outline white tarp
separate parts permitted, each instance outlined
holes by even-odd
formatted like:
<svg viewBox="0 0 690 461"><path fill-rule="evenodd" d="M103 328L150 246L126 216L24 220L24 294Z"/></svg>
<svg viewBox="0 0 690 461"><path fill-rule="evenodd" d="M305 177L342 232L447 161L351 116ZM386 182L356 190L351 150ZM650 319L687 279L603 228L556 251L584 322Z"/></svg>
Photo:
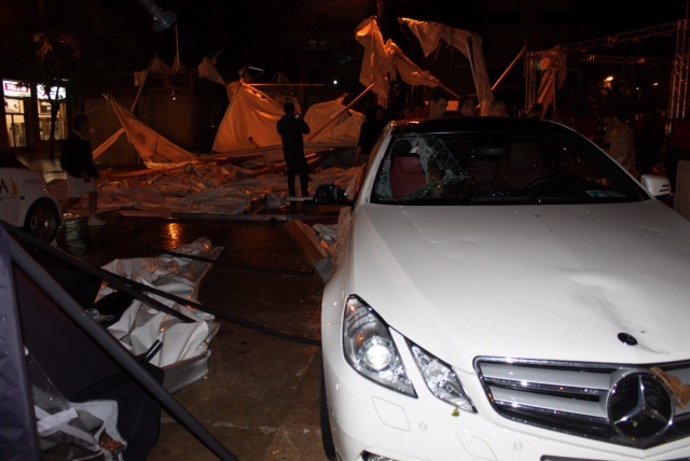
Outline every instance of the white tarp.
<svg viewBox="0 0 690 461"><path fill-rule="evenodd" d="M285 175L270 173L251 175L252 171L226 164L208 163L187 164L184 168L143 171L139 174L115 176L100 180L98 186L98 208L100 212L123 210L130 210L154 216L169 217L177 213L194 214L241 215L251 211L253 204L263 203L266 209L274 209L287 204L287 183ZM319 185L334 183L344 188L360 167L345 169L332 167L327 169L310 173L310 190L314 192ZM49 192L59 200L67 199L66 180L55 180L48 184ZM85 216L88 210L86 200L82 200L79 207L70 210L66 218Z"/></svg>
<svg viewBox="0 0 690 461"><path fill-rule="evenodd" d="M228 154L233 158L243 158L249 153L256 153L255 157L263 156L267 162L282 160L281 139L277 132L277 122L284 114L282 104L252 85L241 80L225 85L228 94L229 104L214 139L212 153ZM94 149L94 159L98 158L125 133L129 142L148 168L170 168L197 160L197 156L182 148L149 127L111 97L107 97L111 107L122 127L100 145ZM356 145L364 115L346 108L343 103L344 96L333 100L315 104L306 112L305 119L311 128L312 136L305 139L305 148L321 149L333 146ZM140 72L135 72L135 82L142 90L149 73L171 72L170 68L155 56L147 69ZM215 68L214 58L204 58L197 70L200 76L224 85L223 79ZM132 107L136 105L138 94Z"/></svg>
<svg viewBox="0 0 690 461"><path fill-rule="evenodd" d="M384 43L377 21L374 17L369 17L359 24L355 33L355 38L364 48L364 54L361 67L359 81L365 86L373 85L372 90L379 96L379 103L385 107L387 106L389 88L391 81L397 80L398 75L406 83L415 86L442 87L441 81L427 71L423 70L410 60L397 45L390 38Z"/></svg>
<svg viewBox="0 0 690 461"><path fill-rule="evenodd" d="M276 127L278 121L284 114L282 105L250 84L239 81L227 85L230 96L230 103L215 137L212 151L218 153L241 152L257 148L280 149L281 140ZM309 148L310 144L355 145L358 141L360 127L364 119L363 114L352 110L346 110L343 102L344 96L337 99L315 104L309 107L305 115L305 120L310 127L312 133L317 135L313 137L305 136L305 147Z"/></svg>
<svg viewBox="0 0 690 461"><path fill-rule="evenodd" d="M344 143L355 144L358 140L360 128L365 118L364 114L349 109L343 104L344 96L337 99L311 105L305 115L305 122L310 126L311 134L306 137L306 144L315 143L331 144ZM336 119L331 122L334 117Z"/></svg>
<svg viewBox="0 0 690 461"><path fill-rule="evenodd" d="M400 18L401 22L406 24L419 40L426 57L430 56L440 45L441 41L458 50L469 60L475 87L482 109L483 114L487 113L489 104L493 99L491 85L482 50L482 41L478 34L450 27L444 24L405 18Z"/></svg>
<svg viewBox="0 0 690 461"><path fill-rule="evenodd" d="M283 114L283 108L269 96L248 84L239 81L228 84L227 88L230 95L230 102L216 135L212 148L213 152L225 153L235 151L239 151L261 147L279 146L281 141L276 129L276 124Z"/></svg>
<svg viewBox="0 0 690 461"><path fill-rule="evenodd" d="M541 104L543 108L543 114L549 107L553 106L554 112L556 108L556 89L562 87L565 81L567 71L566 64L566 53L558 46L542 53L539 64L542 72L542 75L538 91L537 102Z"/></svg>
<svg viewBox="0 0 690 461"><path fill-rule="evenodd" d="M175 144L146 125L126 109L116 102L114 98L110 97L109 101L114 112L121 124L126 134L129 141L142 159L145 165L149 168L165 168L177 165L181 165L196 160L196 156Z"/></svg>
<svg viewBox="0 0 690 461"><path fill-rule="evenodd" d="M218 71L215 64L216 62L216 56L212 57L204 57L199 65L197 69L198 74L200 78L205 78L212 81L217 83L225 87L225 82L224 80Z"/></svg>
<svg viewBox="0 0 690 461"><path fill-rule="evenodd" d="M165 367L187 359L207 354L208 344L220 327L212 315L152 294L154 299L182 313L195 321L188 323L184 323L176 317L160 311L137 300L126 310L118 322L108 327L108 331L135 355L146 353L156 340L162 342L162 349L149 361L154 365ZM188 300L196 302L199 283L210 267L210 263L178 257L164 255L153 258L116 259L105 265L103 269L129 279ZM214 247L208 239L202 238L175 250L175 252L212 259L216 259L223 247ZM104 285L99 292L99 298L111 293L112 289Z"/></svg>

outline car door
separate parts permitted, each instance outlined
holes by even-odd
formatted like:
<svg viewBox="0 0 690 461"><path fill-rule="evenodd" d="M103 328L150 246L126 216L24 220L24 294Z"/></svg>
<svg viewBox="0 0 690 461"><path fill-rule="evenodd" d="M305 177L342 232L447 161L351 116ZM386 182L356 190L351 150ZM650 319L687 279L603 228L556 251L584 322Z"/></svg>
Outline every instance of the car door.
<svg viewBox="0 0 690 461"><path fill-rule="evenodd" d="M8 160L6 154L0 154L0 219L1 219L15 226L19 226L23 225L23 216L21 216L22 204L23 196L22 198L21 183L17 168L11 167L11 160Z"/></svg>

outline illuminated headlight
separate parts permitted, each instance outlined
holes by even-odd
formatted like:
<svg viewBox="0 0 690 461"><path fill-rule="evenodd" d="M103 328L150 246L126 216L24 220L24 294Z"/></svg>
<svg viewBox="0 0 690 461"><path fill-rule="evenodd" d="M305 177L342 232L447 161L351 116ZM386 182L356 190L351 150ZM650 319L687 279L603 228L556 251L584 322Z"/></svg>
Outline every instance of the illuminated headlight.
<svg viewBox="0 0 690 461"><path fill-rule="evenodd" d="M464 391L456 374L450 366L415 344L408 340L408 344L417 365L429 390L438 398L462 410L474 412L476 411L469 398L465 395Z"/></svg>
<svg viewBox="0 0 690 461"><path fill-rule="evenodd" d="M399 353L386 324L368 305L355 296L350 296L346 303L343 326L343 344L345 357L349 364L361 375L383 386L410 396L417 397L414 388L407 376Z"/></svg>

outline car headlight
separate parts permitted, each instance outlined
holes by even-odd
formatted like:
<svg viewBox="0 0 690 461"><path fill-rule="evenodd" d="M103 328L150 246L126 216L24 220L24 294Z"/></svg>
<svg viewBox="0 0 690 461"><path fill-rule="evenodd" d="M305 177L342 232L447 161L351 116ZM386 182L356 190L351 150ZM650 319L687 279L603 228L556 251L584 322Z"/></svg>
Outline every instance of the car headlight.
<svg viewBox="0 0 690 461"><path fill-rule="evenodd" d="M361 375L388 388L413 397L417 396L413 386L408 378L400 355L387 326L371 307L355 296L350 296L346 302L343 326L343 344L345 357L349 364Z"/></svg>
<svg viewBox="0 0 690 461"><path fill-rule="evenodd" d="M476 411L473 405L465 393L456 374L451 366L436 357L412 342L408 339L408 345L427 386L433 395L442 400L463 410L472 412Z"/></svg>

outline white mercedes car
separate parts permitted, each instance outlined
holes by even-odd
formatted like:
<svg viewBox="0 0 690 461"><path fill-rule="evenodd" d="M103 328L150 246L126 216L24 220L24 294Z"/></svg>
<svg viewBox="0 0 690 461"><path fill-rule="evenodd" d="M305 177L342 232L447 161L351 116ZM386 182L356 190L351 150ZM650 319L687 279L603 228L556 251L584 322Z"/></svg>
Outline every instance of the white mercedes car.
<svg viewBox="0 0 690 461"><path fill-rule="evenodd" d="M322 427L327 457L344 461L573 461L690 460L690 223L655 197L670 193L667 179L646 175L638 182L592 142L562 124L540 121L481 118L394 122L385 129L357 185L347 194L354 203L340 217L335 273L324 290L322 309L323 374Z"/></svg>
<svg viewBox="0 0 690 461"><path fill-rule="evenodd" d="M37 172L32 170L13 155L4 150L0 149L0 219L14 226L22 228L31 234L45 241L50 242L55 238L61 222L60 206L53 196L48 192L44 178Z"/></svg>

